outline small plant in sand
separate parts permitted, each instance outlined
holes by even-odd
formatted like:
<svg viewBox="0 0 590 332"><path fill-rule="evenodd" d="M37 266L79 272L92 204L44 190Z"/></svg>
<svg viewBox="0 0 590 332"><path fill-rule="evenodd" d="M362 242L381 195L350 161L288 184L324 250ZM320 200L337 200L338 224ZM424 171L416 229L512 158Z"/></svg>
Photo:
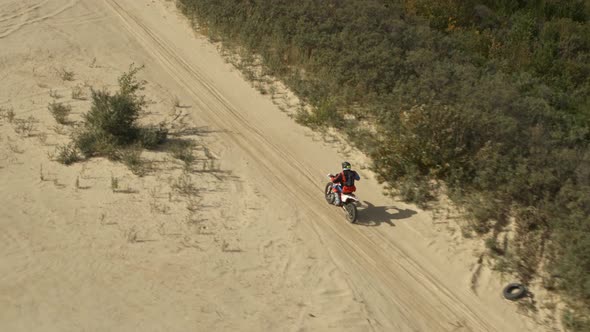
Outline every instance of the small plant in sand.
<svg viewBox="0 0 590 332"><path fill-rule="evenodd" d="M75 77L75 73L73 71L69 71L64 68L62 68L62 69L58 71L58 73L60 77L63 81L73 81Z"/></svg>
<svg viewBox="0 0 590 332"><path fill-rule="evenodd" d="M13 153L20 154L24 153L24 150L19 147L18 145L11 141L8 141L7 144L8 147Z"/></svg>
<svg viewBox="0 0 590 332"><path fill-rule="evenodd" d="M133 243L135 243L139 241L138 238L138 232L136 227L134 226L133 226L125 232L125 236L128 242Z"/></svg>
<svg viewBox="0 0 590 332"><path fill-rule="evenodd" d="M171 209L169 205L159 202L158 200L154 198L150 203L150 209L152 213L156 212L162 214L167 214L169 213Z"/></svg>
<svg viewBox="0 0 590 332"><path fill-rule="evenodd" d="M66 133L66 127L63 125L57 124L59 125L54 125L52 128L55 133L59 135L65 135Z"/></svg>
<svg viewBox="0 0 590 332"><path fill-rule="evenodd" d="M189 196L187 199L186 205L186 209L192 213L196 213L198 211L202 208L201 201L199 198L195 198L194 196Z"/></svg>
<svg viewBox="0 0 590 332"><path fill-rule="evenodd" d="M170 146L170 152L172 156L176 159L181 160L185 165L185 169L189 169L190 167L196 159L196 158L193 152L193 143L189 141L174 141Z"/></svg>
<svg viewBox="0 0 590 332"><path fill-rule="evenodd" d="M47 140L48 136L46 132L42 132L37 134L37 139L38 139L40 143L45 145Z"/></svg>
<svg viewBox="0 0 590 332"><path fill-rule="evenodd" d="M51 89L49 92L50 97L54 98L55 99L60 99L62 96L55 90Z"/></svg>
<svg viewBox="0 0 590 332"><path fill-rule="evenodd" d="M123 150L120 154L121 161L136 175L141 176L145 175L147 170L146 168L145 161L141 158L142 150L137 147Z"/></svg>
<svg viewBox="0 0 590 332"><path fill-rule="evenodd" d="M172 188L177 192L182 195L189 196L198 195L198 190L195 186L189 173L184 172L171 184Z"/></svg>
<svg viewBox="0 0 590 332"><path fill-rule="evenodd" d="M13 120L14 128L15 132L24 137L29 137L34 130L35 128L35 124L36 120L34 117L30 116L28 118L24 119L15 119Z"/></svg>
<svg viewBox="0 0 590 332"><path fill-rule="evenodd" d="M157 212L162 214L166 214L170 211L170 207L166 204L160 202L159 199L160 187L156 188L152 188L148 190L149 195L150 193L151 200L150 205L150 209L152 213Z"/></svg>
<svg viewBox="0 0 590 332"><path fill-rule="evenodd" d="M267 95L269 93L264 84L262 83L257 83L259 84L255 84L255 88L259 91L259 93L263 95Z"/></svg>
<svg viewBox="0 0 590 332"><path fill-rule="evenodd" d="M0 119L4 120L8 120L9 123L12 123L14 121L15 117L15 113L13 108L8 108L0 107Z"/></svg>
<svg viewBox="0 0 590 332"><path fill-rule="evenodd" d="M72 110L72 107L69 105L65 105L61 103L55 102L53 102L48 105L48 109L56 121L60 124L65 125L69 123L68 118L68 117Z"/></svg>
<svg viewBox="0 0 590 332"><path fill-rule="evenodd" d="M156 201L152 201L151 203L150 201L150 211L152 212L156 212L162 214L167 214L169 213L171 209L170 206L167 205Z"/></svg>
<svg viewBox="0 0 590 332"><path fill-rule="evenodd" d="M271 95L272 96L274 97L277 93L277 89L275 85L271 83L271 84L268 91Z"/></svg>
<svg viewBox="0 0 590 332"><path fill-rule="evenodd" d="M181 108L182 106L179 98L177 97L179 96L175 96L173 100L173 104L175 108Z"/></svg>
<svg viewBox="0 0 590 332"><path fill-rule="evenodd" d="M203 160L201 165L201 169L200 172L204 172L213 173L217 172L221 169L215 159L211 159L207 160Z"/></svg>
<svg viewBox="0 0 590 332"><path fill-rule="evenodd" d="M118 191L119 187L119 181L117 177L114 177L111 173L111 188L113 192L113 193Z"/></svg>
<svg viewBox="0 0 590 332"><path fill-rule="evenodd" d="M72 99L79 100L85 100L86 98L83 87L79 85L77 85L72 89L71 94Z"/></svg>
<svg viewBox="0 0 590 332"><path fill-rule="evenodd" d="M81 159L77 149L72 143L57 146L54 156L55 160L59 162L66 165L70 165L80 160Z"/></svg>
<svg viewBox="0 0 590 332"><path fill-rule="evenodd" d="M52 181L54 185L54 186L59 189L62 189L66 187L66 185L59 182L60 181L56 178Z"/></svg>

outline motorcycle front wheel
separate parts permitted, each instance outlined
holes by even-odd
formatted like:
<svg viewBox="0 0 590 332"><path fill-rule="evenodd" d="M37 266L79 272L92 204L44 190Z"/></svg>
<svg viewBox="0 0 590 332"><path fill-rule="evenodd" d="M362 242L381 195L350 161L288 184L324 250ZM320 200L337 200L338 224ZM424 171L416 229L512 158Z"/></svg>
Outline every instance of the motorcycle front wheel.
<svg viewBox="0 0 590 332"><path fill-rule="evenodd" d="M324 191L326 202L327 200L328 204L333 204L334 200L334 196L332 190L332 185L334 185L330 182L326 184L325 191Z"/></svg>

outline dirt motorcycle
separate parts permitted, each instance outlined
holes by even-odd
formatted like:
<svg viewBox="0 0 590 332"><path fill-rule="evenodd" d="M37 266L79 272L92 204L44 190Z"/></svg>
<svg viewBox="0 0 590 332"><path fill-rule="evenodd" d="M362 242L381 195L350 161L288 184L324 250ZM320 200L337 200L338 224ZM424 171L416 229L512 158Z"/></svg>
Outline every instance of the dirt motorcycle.
<svg viewBox="0 0 590 332"><path fill-rule="evenodd" d="M357 206L359 199L353 193L347 194L342 193L340 189L340 196L341 198L339 206L345 211L347 219L350 223L355 223L357 219ZM334 183L328 182L325 187L324 193L326 201L331 205L335 205L336 197L337 193L333 192ZM328 178L332 179L335 176L332 174L328 174ZM336 184L336 185L340 186L340 184Z"/></svg>

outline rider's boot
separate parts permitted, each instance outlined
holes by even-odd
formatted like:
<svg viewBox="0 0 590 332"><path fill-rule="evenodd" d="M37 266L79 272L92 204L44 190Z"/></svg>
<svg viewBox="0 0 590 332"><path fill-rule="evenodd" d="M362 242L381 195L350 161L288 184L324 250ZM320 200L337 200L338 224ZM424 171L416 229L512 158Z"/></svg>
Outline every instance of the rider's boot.
<svg viewBox="0 0 590 332"><path fill-rule="evenodd" d="M340 193L336 191L334 193L334 205L339 206L341 205L341 200Z"/></svg>

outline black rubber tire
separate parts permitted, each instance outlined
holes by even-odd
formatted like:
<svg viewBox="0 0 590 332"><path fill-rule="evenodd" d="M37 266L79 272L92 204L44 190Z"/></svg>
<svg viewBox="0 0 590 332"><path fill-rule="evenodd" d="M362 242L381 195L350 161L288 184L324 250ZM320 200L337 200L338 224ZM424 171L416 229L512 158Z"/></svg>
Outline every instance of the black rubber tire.
<svg viewBox="0 0 590 332"><path fill-rule="evenodd" d="M348 203L344 205L344 207L347 213L347 220L351 223L355 223L357 219L357 209L354 203Z"/></svg>
<svg viewBox="0 0 590 332"><path fill-rule="evenodd" d="M511 283L504 288L503 292L503 296L507 299L513 301L517 300L523 297L527 294L527 290L525 286L519 283Z"/></svg>
<svg viewBox="0 0 590 332"><path fill-rule="evenodd" d="M332 185L333 185L330 181L328 184L327 182L324 192L325 198L328 203L332 205L334 201L334 196L332 192Z"/></svg>

